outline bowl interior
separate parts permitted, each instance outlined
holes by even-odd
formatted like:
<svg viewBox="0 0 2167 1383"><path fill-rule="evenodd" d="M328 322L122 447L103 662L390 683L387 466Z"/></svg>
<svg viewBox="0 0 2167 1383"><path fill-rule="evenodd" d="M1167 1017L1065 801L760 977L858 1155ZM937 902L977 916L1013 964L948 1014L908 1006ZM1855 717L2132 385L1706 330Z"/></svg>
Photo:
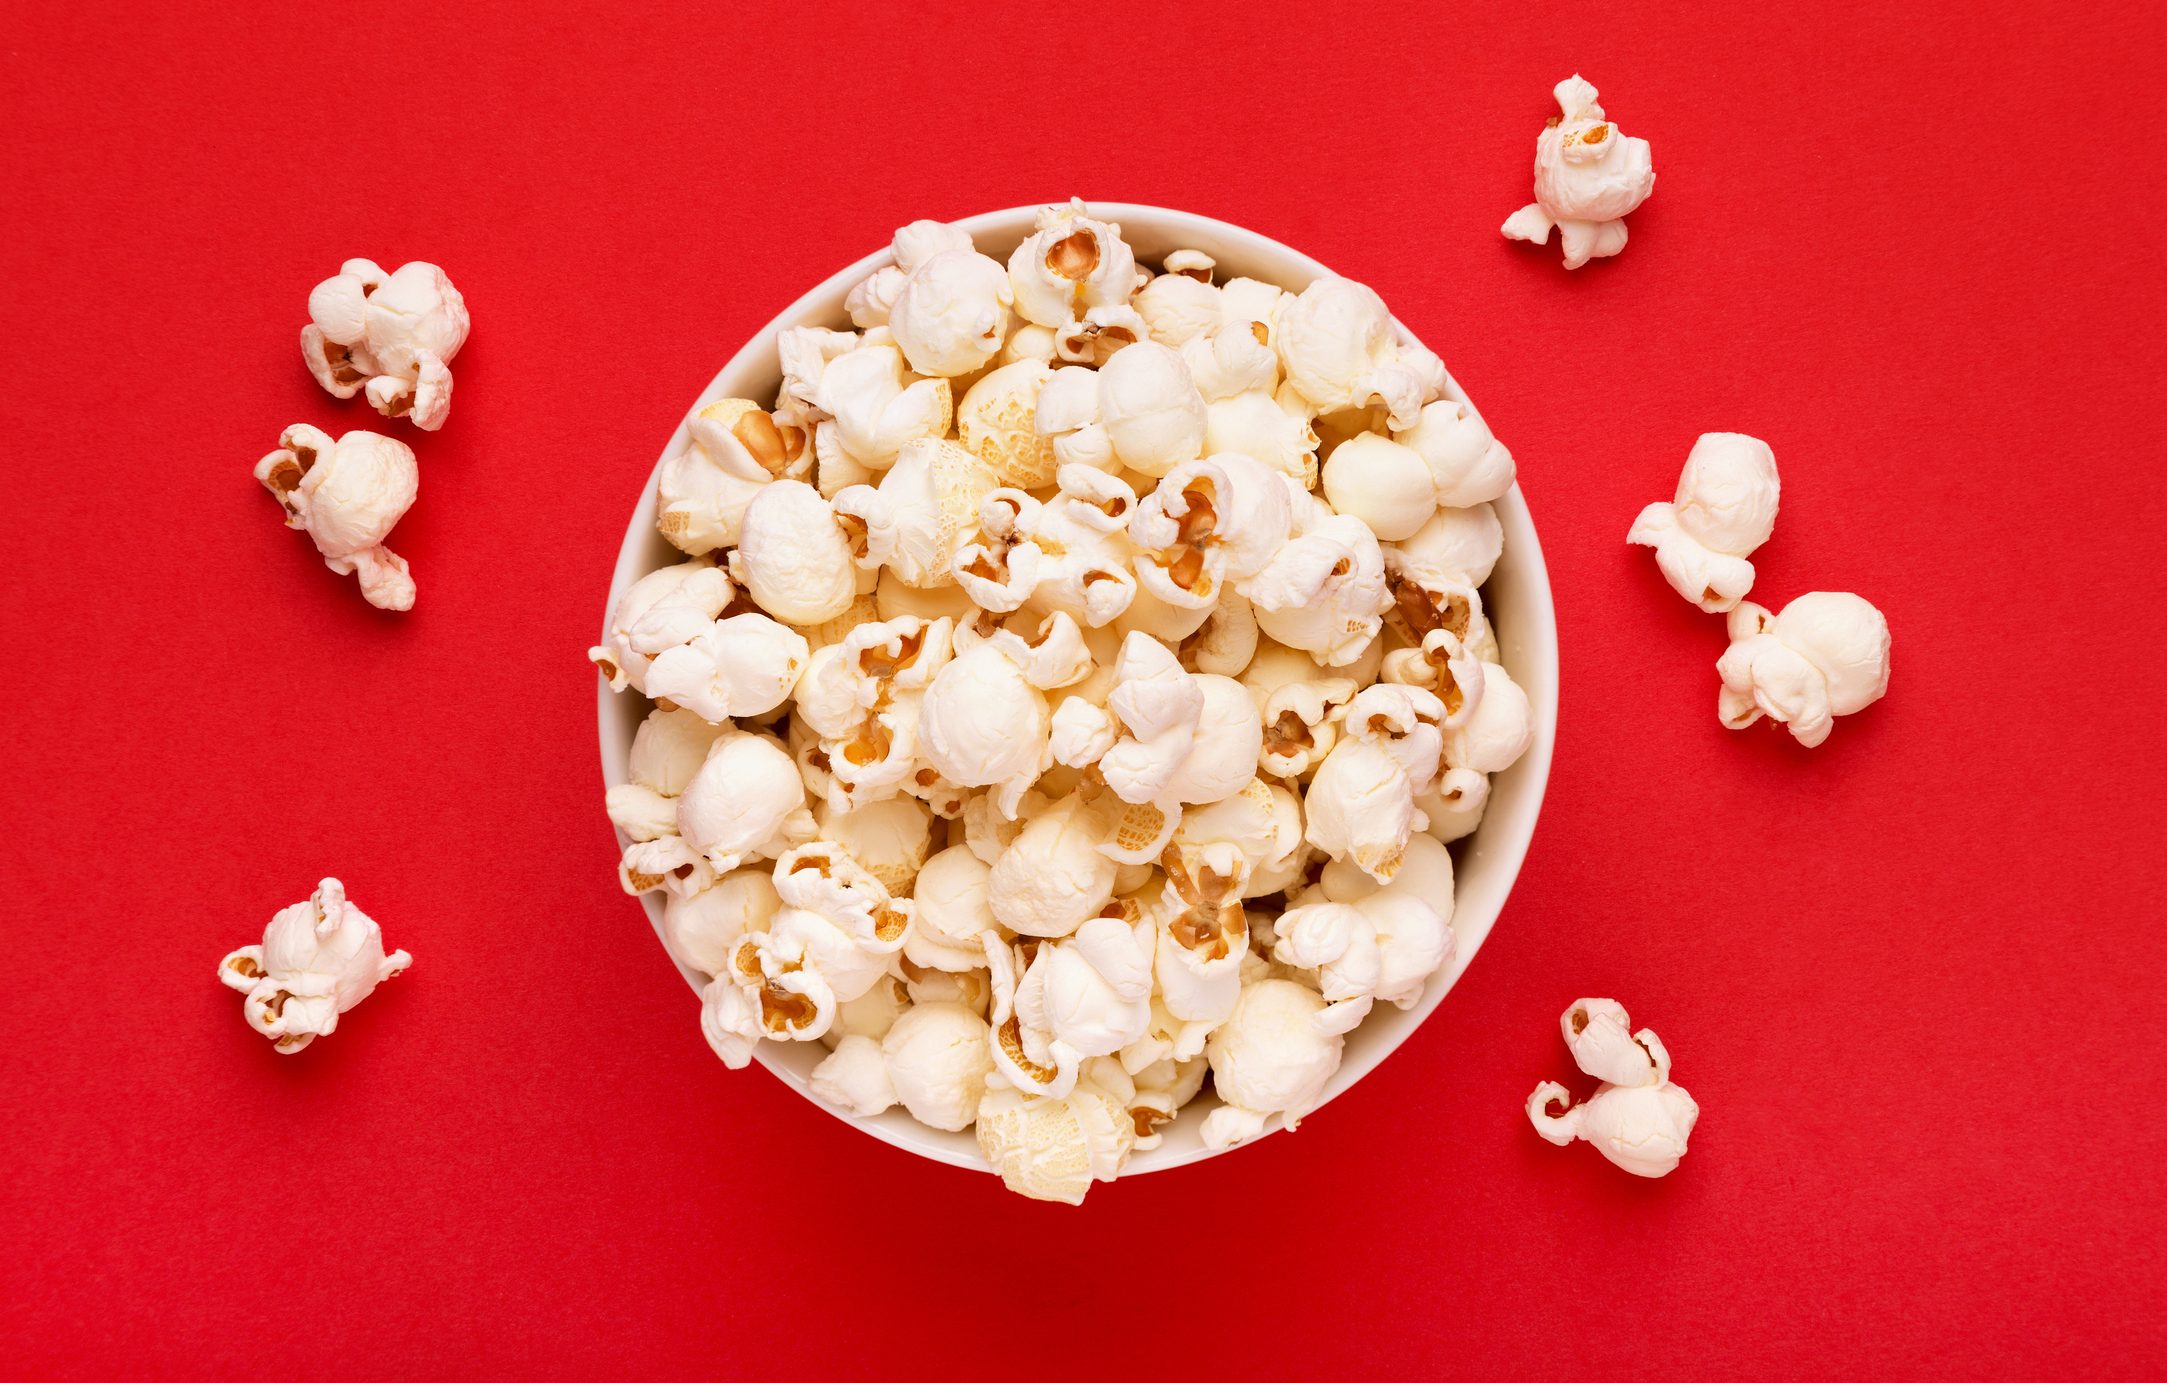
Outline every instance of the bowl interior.
<svg viewBox="0 0 2167 1383"><path fill-rule="evenodd" d="M1494 779L1485 818L1474 833L1456 845L1455 952L1410 1010L1381 1005L1347 1038L1343 1062L1327 1089L1327 1101L1350 1087L1409 1037L1446 994L1483 944L1506 900L1531 839L1549 774L1557 711L1557 657L1554 609L1543 557L1524 498L1517 486L1495 504L1505 537L1502 557L1482 594L1505 664L1526 691L1534 711L1534 744L1518 763ZM1119 223L1140 259L1153 262L1177 248L1200 249L1216 258L1220 278L1246 275L1295 291L1330 271L1312 259L1252 231L1192 214L1141 205L1093 203L1093 214ZM720 397L772 399L781 382L775 346L781 329L801 324L848 328L844 297L861 278L891 261L885 248L834 275L788 307L744 345L686 411L686 417ZM755 1052L760 1063L819 1107L898 1147L954 1165L987 1170L973 1135L928 1129L898 1108L871 1120L850 1118L811 1093L808 1078L827 1050L820 1044L761 1042ZM632 515L613 577L604 619L627 586L647 572L682 559L655 531L659 458ZM625 783L631 740L650 703L634 693L616 694L598 680L600 745L607 784ZM1214 1155L1197 1132L1214 1099L1208 1093L1184 1109L1156 1149L1135 1153L1124 1176L1173 1167ZM1022 206L962 220L981 251L1003 260L1032 230L1039 208ZM682 419L662 454L666 458L689 444L688 424ZM640 900L660 938L663 907L655 894ZM696 991L707 979L673 955L673 962ZM1449 376L1445 393L1474 407ZM1390 301L1391 284L1374 285Z"/></svg>

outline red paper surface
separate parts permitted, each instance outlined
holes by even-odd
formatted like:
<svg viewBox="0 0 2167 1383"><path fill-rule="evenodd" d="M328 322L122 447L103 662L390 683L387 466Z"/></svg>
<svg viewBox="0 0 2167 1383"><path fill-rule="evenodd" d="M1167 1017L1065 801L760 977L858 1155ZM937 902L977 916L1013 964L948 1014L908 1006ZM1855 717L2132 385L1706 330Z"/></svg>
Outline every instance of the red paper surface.
<svg viewBox="0 0 2167 1383"><path fill-rule="evenodd" d="M11 659L0 717L9 978L0 1010L0 1339L10 1374L874 1374L981 1339L987 1367L1171 1377L1460 1372L1542 1377L2136 1375L2165 1369L2158 972L2162 961L2160 319L2159 5L2005 5L1417 9L1326 26L1325 12L970 6L656 14L619 7L36 4L15 7L0 41L0 425ZM712 1055L638 905L618 892L596 761L590 643L629 506L682 409L747 333L900 223L1070 195L1176 205L1257 228L1372 284L1447 361L1516 453L1556 583L1565 685L1557 763L1541 828L1507 913L1468 975L1415 1041L1304 1129L1199 1168L1098 1188L1081 1212L1019 1201L988 1178L905 1158ZM350 255L445 264L474 311L448 428L417 440L424 490L396 537L421 590L410 616L381 616L320 564L248 473L284 425L378 426L312 384L295 349L309 287ZM1886 609L1895 633L1893 693L1814 752L1715 720L1720 621L1687 608L1622 536L1705 429L1768 438L1786 490L1755 596L1854 588ZM1705 1114L1681 1172L1651 1185L1532 1135L1520 1105L1537 1080L1572 1076L1554 1019L1579 994L1615 995L1662 1034ZM417 962L308 1052L284 1058L248 1031L214 964L331 872ZM1654 154L1661 181L1622 258L1567 275L1552 250L1505 243L1553 83L1578 68Z"/></svg>

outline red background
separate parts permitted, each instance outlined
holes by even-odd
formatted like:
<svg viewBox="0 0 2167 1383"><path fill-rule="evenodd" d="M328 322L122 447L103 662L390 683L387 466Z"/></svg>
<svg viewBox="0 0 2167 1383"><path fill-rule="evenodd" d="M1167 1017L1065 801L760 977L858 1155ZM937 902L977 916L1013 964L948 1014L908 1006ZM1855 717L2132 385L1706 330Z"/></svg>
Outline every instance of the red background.
<svg viewBox="0 0 2167 1383"><path fill-rule="evenodd" d="M0 35L0 453L6 467L5 908L12 969L0 1015L0 1334L11 1373L871 1373L968 1346L1030 1371L1282 1375L1334 1365L1549 1376L2135 1374L2164 1369L2160 1075L2162 590L2160 6L1871 5L1680 16L1573 4L1323 21L1096 6L646 15L615 6L110 8L37 0ZM586 662L626 513L679 412L747 333L900 223L1070 195L1175 205L1259 228L1374 286L1445 358L1515 451L1555 579L1566 687L1550 802L1510 909L1468 976L1414 1042L1302 1131L1199 1168L1098 1188L1080 1213L1017 1200L991 1180L900 1156L706 1051L690 997L611 871ZM311 383L294 346L309 287L349 256L441 261L474 310L449 427L417 441L426 485L395 539L420 581L415 612L380 616L322 566L248 474L284 425L376 426ZM1715 720L1720 621L1687 608L1622 535L1704 429L1768 438L1786 485L1756 596L1855 588L1886 609L1895 632L1894 692L1814 752ZM1520 1104L1537 1080L1572 1075L1554 1019L1579 994L1614 994L1663 1035L1706 1114L1681 1172L1651 1185L1533 1137ZM248 1032L214 964L332 872L417 963L311 1051L288 1059ZM1661 181L1622 258L1567 275L1550 252L1503 242L1554 82L1578 68L1654 152Z"/></svg>

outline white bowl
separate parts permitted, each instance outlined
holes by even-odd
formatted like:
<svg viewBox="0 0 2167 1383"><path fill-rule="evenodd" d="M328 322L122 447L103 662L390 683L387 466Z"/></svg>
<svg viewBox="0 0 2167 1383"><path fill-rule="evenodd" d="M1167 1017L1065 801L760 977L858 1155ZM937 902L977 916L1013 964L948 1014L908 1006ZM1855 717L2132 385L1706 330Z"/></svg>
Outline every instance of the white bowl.
<svg viewBox="0 0 2167 1383"><path fill-rule="evenodd" d="M1532 837L1549 773L1557 714L1558 668L1554 607L1540 545L1518 486L1494 504L1505 535L1503 554L1483 594L1505 664L1530 697L1534 713L1534 744L1518 763L1494 779L1486 815L1477 831L1456 847L1455 953L1410 1011L1382 1004L1346 1039L1344 1060L1325 1092L1327 1101L1347 1090L1407 1039L1437 1006L1483 944L1508 896ZM1330 270L1289 247L1240 227L1188 213L1143 205L1093 203L1092 214L1117 222L1140 259L1152 263L1176 248L1197 248L1215 257L1220 277L1249 276L1297 290ZM795 325L849 326L843 303L851 287L892 260L885 248L840 271L783 310L738 351L687 409L687 416L721 397L773 398L781 382L776 350L779 331ZM760 1042L754 1052L759 1063L815 1104L888 1144L952 1165L989 1171L972 1133L935 1131L896 1109L869 1121L845 1115L811 1093L808 1077L827 1050L819 1043ZM683 559L655 531L659 459L632 513L603 616L638 576ZM598 695L600 741L605 781L612 786L627 782L630 744L649 703L635 693L616 694L601 682ZM1207 1094L1180 1112L1157 1148L1134 1154L1124 1176L1181 1166L1214 1155L1198 1137L1204 1115L1216 1102ZM1033 231L1038 206L985 213L959 222L982 251L1002 260ZM661 454L665 458L688 445L688 425L681 421ZM656 894L641 899L660 938L663 908ZM690 1038L696 1016L689 1010L664 1020L680 1024L679 1037ZM676 962L696 992L706 977ZM1446 395L1474 406L1448 377ZM1389 302L1393 284L1373 284Z"/></svg>

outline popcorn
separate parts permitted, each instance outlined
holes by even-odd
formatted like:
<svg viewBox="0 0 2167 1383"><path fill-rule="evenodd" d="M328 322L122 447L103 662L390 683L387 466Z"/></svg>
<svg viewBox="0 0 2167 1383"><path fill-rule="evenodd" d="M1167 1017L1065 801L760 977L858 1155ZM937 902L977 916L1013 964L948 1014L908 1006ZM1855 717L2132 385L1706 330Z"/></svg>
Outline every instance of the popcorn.
<svg viewBox="0 0 2167 1383"><path fill-rule="evenodd" d="M990 639L967 650L941 668L925 695L919 721L920 750L927 764L950 781L965 787L995 787L995 803L1004 816L1013 816L1024 792L1051 761L1047 746L1051 719L1042 688L1034 684L1008 645Z"/></svg>
<svg viewBox="0 0 2167 1383"><path fill-rule="evenodd" d="M879 881L892 895L909 897L918 872L928 858L931 842L931 813L922 802L906 797L893 797L840 812L825 802L815 810L820 839L835 843Z"/></svg>
<svg viewBox="0 0 2167 1383"><path fill-rule="evenodd" d="M1234 676L1244 670L1253 658L1260 637L1254 612L1246 598L1231 594L1220 602L1201 626L1181 643L1180 658L1184 666L1192 671L1224 676Z"/></svg>
<svg viewBox="0 0 2167 1383"><path fill-rule="evenodd" d="M985 965L985 937L1001 930L990 900L990 866L960 842L932 855L919 870L914 883L915 924L905 940L904 955L915 965L950 972L969 972Z"/></svg>
<svg viewBox="0 0 2167 1383"><path fill-rule="evenodd" d="M1096 764L1119 739L1122 730L1110 711L1079 696L1068 696L1055 709L1050 722L1049 749L1055 763L1070 767L1081 768Z"/></svg>
<svg viewBox="0 0 2167 1383"><path fill-rule="evenodd" d="M980 377L965 394L956 412L956 427L962 446L978 457L990 471L996 484L1023 489L1041 488L1052 481L1056 467L1053 442L1039 431L1036 424L1040 395L1056 372L1042 360L1027 358L1004 364Z"/></svg>
<svg viewBox="0 0 2167 1383"><path fill-rule="evenodd" d="M1250 931L1240 899L1252 868L1238 846L1221 840L1206 844L1178 843L1166 852L1166 882L1152 904L1154 973L1165 1015L1172 1020L1167 1056L1178 1061L1189 1061L1202 1053L1207 1037L1229 1019L1240 997L1243 964L1249 953Z"/></svg>
<svg viewBox="0 0 2167 1383"><path fill-rule="evenodd" d="M1135 295L1134 305L1153 341L1179 350L1193 339L1219 326L1221 318L1219 294L1206 279L1195 279L1176 272L1170 272L1154 279Z"/></svg>
<svg viewBox="0 0 2167 1383"><path fill-rule="evenodd" d="M1372 740L1357 739L1341 741L1320 763L1305 798L1306 838L1333 859L1349 859L1380 882L1389 881L1411 834L1423 824L1414 803L1414 786L1402 764Z"/></svg>
<svg viewBox="0 0 2167 1383"><path fill-rule="evenodd" d="M1271 564L1285 546L1294 520L1288 487L1280 475L1253 459L1230 453L1208 459L1184 462L1167 471L1156 488L1135 507L1127 529L1137 551L1136 580L1160 600L1172 605L1197 607L1217 604L1225 585L1246 582Z"/></svg>
<svg viewBox="0 0 2167 1383"><path fill-rule="evenodd" d="M1207 403L1204 454L1215 457L1225 453L1244 454L1295 480L1306 492L1318 482L1317 452L1320 443L1305 407L1290 408L1273 394L1262 390L1239 393Z"/></svg>
<svg viewBox="0 0 2167 1383"><path fill-rule="evenodd" d="M1323 467L1321 479L1326 499L1336 511L1364 521L1380 541L1396 541L1412 537L1436 512L1435 485L1427 462L1416 450L1375 433L1362 433L1336 447Z"/></svg>
<svg viewBox="0 0 2167 1383"><path fill-rule="evenodd" d="M724 398L702 408L691 421L688 446L663 462L658 479L658 531L674 546L695 556L737 544L746 509L767 484L779 478L801 479L811 468L814 452L805 429L785 424L750 400Z"/></svg>
<svg viewBox="0 0 2167 1383"><path fill-rule="evenodd" d="M1500 663L1485 661L1481 668L1481 693L1462 723L1445 737L1444 762L1452 768L1466 769L1482 775L1500 773L1514 764L1533 742L1533 709L1525 692Z"/></svg>
<svg viewBox="0 0 2167 1383"><path fill-rule="evenodd" d="M905 444L893 466L879 477L877 492L856 485L839 492L833 504L839 516L856 519L870 530L876 518L892 526L882 563L904 585L923 589L952 584L954 555L977 527L979 506L994 488L995 475L978 457L954 442L921 438Z"/></svg>
<svg viewBox="0 0 2167 1383"><path fill-rule="evenodd" d="M1323 761L1337 743L1341 710L1358 689L1355 679L1319 676L1313 681L1287 683L1271 691L1262 708L1259 771L1283 779L1298 779L1308 774Z"/></svg>
<svg viewBox="0 0 2167 1383"><path fill-rule="evenodd" d="M1856 713L1885 695L1889 681L1891 638L1885 617L1876 607L1853 593L1812 592L1796 598L1775 615L1753 602L1740 602L1727 617L1731 644L1717 664L1723 684L1719 697L1719 715L1726 727L1741 730L1765 715L1788 728L1799 744L1815 748L1829 736L1834 717Z"/></svg>
<svg viewBox="0 0 2167 1383"><path fill-rule="evenodd" d="M1269 400L1279 386L1279 360L1262 323L1247 321L1226 321L1186 340L1180 347L1182 358L1207 405L1252 394ZM1215 447L1206 454L1216 454Z"/></svg>
<svg viewBox="0 0 2167 1383"><path fill-rule="evenodd" d="M1082 318L1092 308L1125 305L1136 289L1137 270L1133 253L1122 239L1118 225L1088 217L1080 200L1065 207L1049 207L1040 217L1038 230L1015 250L1008 263L1016 311L1029 322L1058 330Z"/></svg>
<svg viewBox="0 0 2167 1383"><path fill-rule="evenodd" d="M1380 630L1382 613L1391 602L1385 581L1384 555L1373 531L1358 519L1333 514L1313 524L1281 548L1269 565L1243 585L1263 632L1278 641L1311 654L1327 666L1342 667L1361 657Z"/></svg>
<svg viewBox="0 0 2167 1383"><path fill-rule="evenodd" d="M1342 1033L1360 1022L1375 1002L1388 1002L1405 1009L1417 1004L1429 980L1449 960L1455 940L1451 928L1454 876L1450 854L1437 841L1417 835L1409 840L1401 865L1390 882L1381 886L1340 864L1325 869L1320 885L1322 900L1307 900L1283 914L1276 925L1273 958L1284 966L1317 972L1320 992L1328 1002L1322 1021Z"/></svg>
<svg viewBox="0 0 2167 1383"><path fill-rule="evenodd" d="M748 859L775 858L795 842L810 839L814 829L811 814L804 804L804 787L794 759L772 738L732 728L717 738L700 768L678 798L677 823L684 845L718 874L726 874Z"/></svg>
<svg viewBox="0 0 2167 1383"><path fill-rule="evenodd" d="M1386 552L1387 567L1434 590L1450 585L1478 588L1487 582L1502 551L1502 528L1491 505L1486 502L1467 508L1442 507L1417 530L1394 544Z"/></svg>
<svg viewBox="0 0 2167 1383"><path fill-rule="evenodd" d="M966 238L964 245L934 254L911 271L890 305L887 324L913 371L926 376L956 376L970 374L990 362L1006 341L1013 293L1003 265L975 251Z"/></svg>
<svg viewBox="0 0 2167 1383"><path fill-rule="evenodd" d="M788 700L811 653L804 637L765 615L747 613L716 620L692 640L656 653L645 673L645 692L659 701L664 699L718 724L732 717L765 715Z"/></svg>
<svg viewBox="0 0 2167 1383"><path fill-rule="evenodd" d="M1503 550L1494 501L1513 484L1512 459L1366 287L1329 278L1294 296L1181 249L1150 267L1080 204L1051 209L1003 271L954 226L919 221L897 231L892 262L855 287L840 321L779 332L776 395L709 404L662 470L659 528L689 559L633 583L591 656L611 682L655 699L609 813L629 841L620 868L628 890L663 892L663 939L683 967L702 975L701 1031L726 1065L748 1064L759 1041L819 1041L812 1093L855 1118L901 1109L931 1128L976 1129L982 1150L1016 1190L1072 1202L1119 1172L1212 1077L1222 1101L1200 1132L1216 1148L1298 1120L1322 1098L1349 1031L1380 1002L1412 1007L1452 956L1453 841L1482 820L1490 782L1532 739L1530 702L1502 667L1480 594Z"/></svg>
<svg viewBox="0 0 2167 1383"><path fill-rule="evenodd" d="M328 568L339 574L357 574L364 598L378 608L404 612L412 607L416 590L405 561L382 544L418 494L418 468L410 448L393 439L365 431L349 431L334 442L329 435L307 425L295 425L281 433L280 446L257 463L253 474L279 501L286 513L286 526L308 532Z"/></svg>
<svg viewBox="0 0 2167 1383"><path fill-rule="evenodd" d="M1339 1066L1344 1044L1342 1034L1330 1030L1322 1014L1327 1004L1317 992L1285 979L1265 978L1244 986L1231 1017L1209 1038L1207 1053L1215 1086L1223 1103L1203 1123L1202 1134L1205 1146L1222 1149L1261 1135L1275 1115L1290 1132L1323 1098L1324 1088Z"/></svg>
<svg viewBox="0 0 2167 1383"><path fill-rule="evenodd" d="M1148 925L1101 915L1086 922L1067 939L1039 945L1017 982L1012 1004L1026 1051L1063 1069L1084 1058L1110 1055L1140 1038L1149 1025L1152 987L1152 932Z"/></svg>
<svg viewBox="0 0 2167 1383"><path fill-rule="evenodd" d="M914 1005L899 1016L879 1048L893 1092L913 1117L932 1128L958 1132L975 1122L993 1066L987 1022L977 1013L960 1003L936 1002Z"/></svg>
<svg viewBox="0 0 2167 1383"><path fill-rule="evenodd" d="M654 655L690 642L707 632L733 598L734 589L725 571L703 560L696 559L650 572L631 585L612 610L604 643L588 650L588 658L597 665L613 690L621 691L628 686L644 695L646 673Z"/></svg>
<svg viewBox="0 0 2167 1383"><path fill-rule="evenodd" d="M1750 591L1756 574L1748 557L1772 535L1781 490L1772 450L1762 441L1742 434L1710 433L1701 435L1689 454L1673 502L1650 504L1637 517L1627 537L1630 543L1654 548L1660 569L1672 588L1707 612L1728 612Z"/></svg>
<svg viewBox="0 0 2167 1383"><path fill-rule="evenodd" d="M968 233L955 226L923 218L897 230L890 245L894 263L879 270L855 286L846 300L846 310L856 325L867 330L887 324L892 305L913 271L935 256L952 251L969 251L974 248Z"/></svg>
<svg viewBox="0 0 2167 1383"><path fill-rule="evenodd" d="M282 1055L296 1052L336 1029L339 1015L359 1004L381 983L410 967L412 958L404 949L385 954L379 924L348 902L341 881L326 877L309 899L278 911L265 928L262 943L234 950L219 963L220 981L244 994L244 1016L250 1027L268 1037Z"/></svg>
<svg viewBox="0 0 2167 1383"><path fill-rule="evenodd" d="M952 656L951 622L907 616L857 627L834 647L815 652L799 682L795 717L820 738L806 762L826 775L825 799L835 811L849 810L907 791L933 798L947 786L936 769L918 766L920 715L927 687Z"/></svg>
<svg viewBox="0 0 2167 1383"><path fill-rule="evenodd" d="M1463 641L1446 628L1426 632L1419 647L1393 650L1385 655L1380 672L1385 682L1421 689L1436 698L1443 714L1437 723L1444 732L1457 732L1472 720L1482 694L1485 663L1467 651Z"/></svg>
<svg viewBox="0 0 2167 1383"><path fill-rule="evenodd" d="M644 720L635 735L628 762L629 782L610 788L605 803L612 822L634 842L623 854L619 880L628 893L638 894L665 887L688 894L702 890L714 881L713 871L678 837L678 799L705 760L722 730L688 711L658 708Z"/></svg>
<svg viewBox="0 0 2167 1383"><path fill-rule="evenodd" d="M1166 646L1137 632L1126 637L1116 667L1117 684L1107 706L1122 726L1123 736L1096 762L1109 787L1124 802L1170 807L1216 801L1241 789L1252 775L1263 736L1253 701L1241 685L1226 677L1187 674Z"/></svg>
<svg viewBox="0 0 2167 1383"><path fill-rule="evenodd" d="M821 1040L832 1051L849 1037L865 1037L877 1042L883 1040L899 1018L915 1002L903 980L889 974L871 985L866 991L855 998L839 1004L834 1023Z"/></svg>
<svg viewBox="0 0 2167 1383"><path fill-rule="evenodd" d="M452 385L448 367L469 334L470 320L462 296L438 266L413 261L388 274L372 261L357 259L344 262L340 274L317 285L308 297L311 322L300 334L304 361L320 385L342 400L364 390L372 407L386 417L406 416L423 430L440 430L448 414Z"/></svg>
<svg viewBox="0 0 2167 1383"><path fill-rule="evenodd" d="M1080 1205L1093 1182L1117 1178L1135 1144L1135 1121L1121 1103L1094 1083L1085 1082L1061 1098L1036 1097L1012 1088L991 1088L979 1108L975 1126L980 1147L1009 1190L1033 1199Z"/></svg>
<svg viewBox="0 0 2167 1383"><path fill-rule="evenodd" d="M1536 201L1514 213L1501 228L1506 238L1546 244L1553 225L1559 230L1567 269L1577 269L1591 258L1615 255L1624 247L1628 235L1623 218L1646 200L1655 184L1650 147L1645 139L1623 136L1596 101L1597 89L1576 74L1553 89L1563 116L1551 120L1538 138L1534 169Z"/></svg>
<svg viewBox="0 0 2167 1383"><path fill-rule="evenodd" d="M1058 938L1073 934L1113 898L1116 863L1098 850L1109 825L1106 815L1092 809L1080 796L1072 794L1031 818L992 864L987 896L994 917L1009 930L1024 936Z"/></svg>
<svg viewBox="0 0 2167 1383"><path fill-rule="evenodd" d="M769 930L747 936L735 951L729 976L717 976L702 992L701 1028L714 1052L733 1070L749 1064L753 1044L763 1036L780 1040L813 1041L823 1037L835 1020L839 1005L835 991L806 948L802 934L807 926L827 928L819 918L795 909L780 910Z"/></svg>
<svg viewBox="0 0 2167 1383"><path fill-rule="evenodd" d="M663 936L672 954L688 965L712 977L726 973L730 958L745 933L765 930L782 904L769 873L756 867L732 871L696 893L670 895L664 903Z"/></svg>
<svg viewBox="0 0 2167 1383"><path fill-rule="evenodd" d="M1391 427L1398 429L1414 427L1423 406L1443 392L1445 374L1442 364L1424 348L1401 344L1384 303L1372 289L1350 280L1328 275L1314 281L1281 309L1274 338L1288 382L1319 414L1381 406Z"/></svg>
<svg viewBox="0 0 2167 1383"><path fill-rule="evenodd" d="M843 1037L812 1072L807 1085L817 1097L855 1117L870 1118L886 1111L899 1101L891 1079L880 1039L854 1034Z"/></svg>
<svg viewBox="0 0 2167 1383"><path fill-rule="evenodd" d="M742 529L730 560L730 572L757 604L777 618L792 625L816 625L846 611L857 593L856 558L841 515L810 486L795 480L778 480L764 487L744 512Z"/></svg>
<svg viewBox="0 0 2167 1383"><path fill-rule="evenodd" d="M913 378L901 350L890 341L877 339L870 333L858 346L828 362L811 397L831 420L820 424L815 441L827 438L847 458L870 471L886 470L906 443L915 438L939 438L947 432L953 415L953 394L947 378Z"/></svg>
<svg viewBox="0 0 2167 1383"><path fill-rule="evenodd" d="M1609 1161L1632 1174L1650 1178L1668 1175L1682 1159L1700 1110L1688 1092L1669 1081L1670 1058L1659 1038L1646 1028L1628 1036L1629 1018L1613 999L1581 999L1561 1016L1561 1029L1580 1070L1602 1082L1588 1100L1574 1108L1567 1088L1556 1082L1542 1082L1528 1098L1527 1113L1538 1134L1555 1145L1567 1146L1577 1138L1591 1143ZM1562 1103L1566 1108L1555 1114L1551 1108Z"/></svg>
<svg viewBox="0 0 2167 1383"><path fill-rule="evenodd" d="M1163 345L1145 341L1120 352L1098 372L1098 419L1114 456L1124 465L1145 475L1163 476L1180 463L1200 455L1207 418L1203 402L1180 356Z"/></svg>
<svg viewBox="0 0 2167 1383"><path fill-rule="evenodd" d="M1393 433L1393 439L1417 451L1430 469L1439 506L1463 509L1500 498L1513 486L1517 470L1511 455L1468 404L1441 398L1425 405L1411 428Z"/></svg>

